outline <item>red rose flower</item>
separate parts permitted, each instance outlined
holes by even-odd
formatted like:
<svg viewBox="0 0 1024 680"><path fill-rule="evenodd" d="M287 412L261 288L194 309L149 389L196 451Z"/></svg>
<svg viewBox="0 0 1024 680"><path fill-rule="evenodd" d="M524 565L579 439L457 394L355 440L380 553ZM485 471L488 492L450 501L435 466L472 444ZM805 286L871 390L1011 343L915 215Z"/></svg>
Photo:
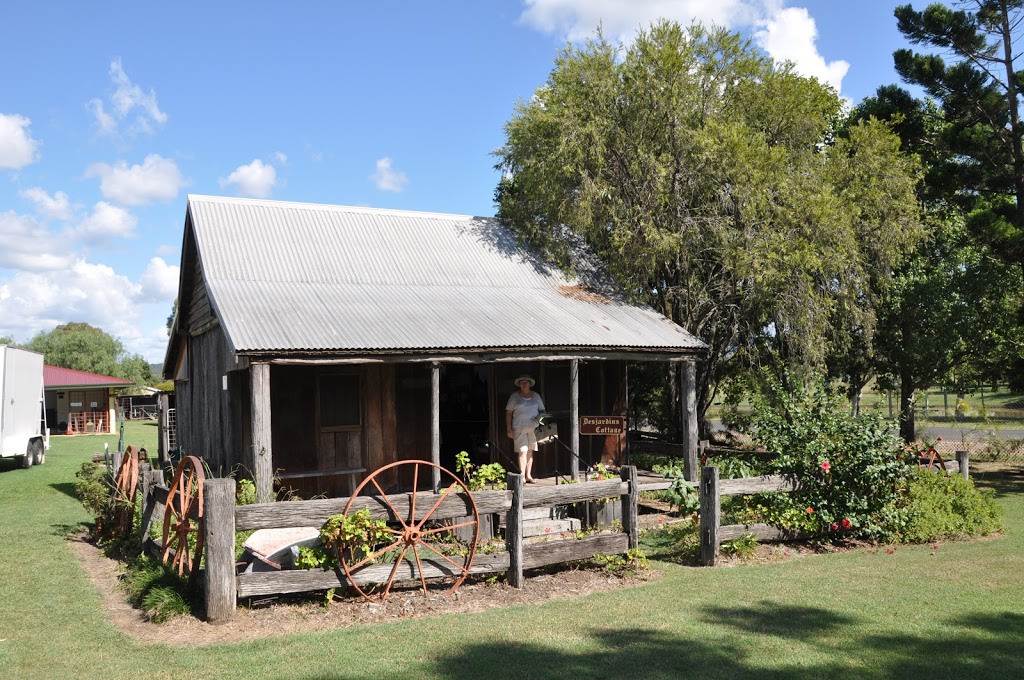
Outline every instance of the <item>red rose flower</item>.
<svg viewBox="0 0 1024 680"><path fill-rule="evenodd" d="M942 437L940 436L941 437L937 437L937 441L942 441Z"/></svg>
<svg viewBox="0 0 1024 680"><path fill-rule="evenodd" d="M823 471L828 472L831 466L829 462L830 461L824 461L820 466Z"/></svg>
<svg viewBox="0 0 1024 680"><path fill-rule="evenodd" d="M813 507L808 506L806 509L807 514L814 514L815 511L814 511Z"/></svg>
<svg viewBox="0 0 1024 680"><path fill-rule="evenodd" d="M843 518L841 522L842 528L847 530L851 528L851 523L849 519L845 518Z"/></svg>
<svg viewBox="0 0 1024 680"><path fill-rule="evenodd" d="M839 527L840 526L836 523L832 523L831 526L831 530L834 531L838 531Z"/></svg>

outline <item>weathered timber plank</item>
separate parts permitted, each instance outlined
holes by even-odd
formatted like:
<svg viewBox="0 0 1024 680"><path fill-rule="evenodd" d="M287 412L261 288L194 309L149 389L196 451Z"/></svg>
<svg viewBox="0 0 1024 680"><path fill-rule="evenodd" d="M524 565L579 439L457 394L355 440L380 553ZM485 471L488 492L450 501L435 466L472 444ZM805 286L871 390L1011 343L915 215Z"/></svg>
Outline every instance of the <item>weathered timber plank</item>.
<svg viewBox="0 0 1024 680"><path fill-rule="evenodd" d="M546 507L577 502L599 500L605 498L614 498L628 493L628 483L615 479L572 484L549 486L530 486L525 488L523 504L525 508Z"/></svg>
<svg viewBox="0 0 1024 680"><path fill-rule="evenodd" d="M294 570L241 574L236 577L237 597L249 597L272 594L294 593L320 590L349 585L342 570L335 571L315 570ZM470 569L471 574L480 574L505 571L508 567L508 552L476 556ZM355 576L356 583L361 586L387 582L394 564L379 564L362 568ZM450 576L456 571L453 566L442 560L438 561L423 559L423 575L428 579ZM403 560L396 575L396 581L419 580L419 573L414 561Z"/></svg>
<svg viewBox="0 0 1024 680"><path fill-rule="evenodd" d="M257 499L261 502L270 502L273 498L273 465L270 367L267 363L255 363L250 366L251 412L251 450L245 452L243 461L254 478L257 494Z"/></svg>
<svg viewBox="0 0 1024 680"><path fill-rule="evenodd" d="M203 482L205 565L205 586L204 590L206 619L209 623L217 625L229 622L233 616L236 604L235 589L235 527L234 520L235 498L235 479L209 479Z"/></svg>
<svg viewBox="0 0 1024 680"><path fill-rule="evenodd" d="M792 491L796 489L796 481L791 477L779 475L766 476L736 479L718 480L718 487L720 496L751 494L776 491L781 492Z"/></svg>
<svg viewBox="0 0 1024 680"><path fill-rule="evenodd" d="M523 517L524 501L523 496L524 476L520 473L507 473L506 481L512 495L510 506L506 516L506 545L509 556L509 566L506 574L509 585L515 588L522 588L524 579L523 572L523 561L524 557L523 548Z"/></svg>
<svg viewBox="0 0 1024 680"><path fill-rule="evenodd" d="M627 485L629 491L621 496L622 528L628 539L628 548L632 549L638 547L639 530L638 523L638 509L639 491L637 481L637 470L635 466L628 465L622 467L620 473L622 479Z"/></svg>
<svg viewBox="0 0 1024 680"><path fill-rule="evenodd" d="M640 491L653 491L666 490L672 487L675 481L666 479L667 480L656 482L641 482L637 484Z"/></svg>
<svg viewBox="0 0 1024 680"><path fill-rule="evenodd" d="M600 535L578 540L555 540L523 546L524 569L530 569L570 561L586 559L598 554L620 554L628 551L628 536L622 533Z"/></svg>
<svg viewBox="0 0 1024 680"><path fill-rule="evenodd" d="M766 524L753 524L751 525L729 525L719 527L718 535L720 542L734 540L748 534L753 534L759 541L782 540L789 538L794 538L792 534L776 527Z"/></svg>
<svg viewBox="0 0 1024 680"><path fill-rule="evenodd" d="M236 530L243 530L305 526L321 526L330 516L343 513L349 498L334 498L306 501L292 501L239 506L236 511ZM473 493L473 498L480 514L506 512L511 505L511 491L485 491ZM472 511L462 493L449 493L430 517L439 520L465 516ZM374 496L360 496L354 501L350 513L366 507L373 518L391 519L390 509L381 498ZM386 497L394 509L407 519L410 511L409 494L395 494ZM438 496L430 493L422 492L417 495L417 516L421 517L432 508Z"/></svg>
<svg viewBox="0 0 1024 680"><path fill-rule="evenodd" d="M682 364L683 390L682 388L683 433L685 454L684 461L684 474L687 480L693 483L697 482L699 473L698 466L698 458L699 436L697 418L696 378L696 366L694 360L688 359Z"/></svg>
<svg viewBox="0 0 1024 680"><path fill-rule="evenodd" d="M701 471L699 520L700 542L700 562L706 566L714 566L718 553L720 539L718 533L720 526L720 517L721 513L718 468L705 466Z"/></svg>
<svg viewBox="0 0 1024 680"><path fill-rule="evenodd" d="M662 455L671 457L686 458L686 446L683 444L655 441L637 440L632 443L633 453L645 453L655 455Z"/></svg>

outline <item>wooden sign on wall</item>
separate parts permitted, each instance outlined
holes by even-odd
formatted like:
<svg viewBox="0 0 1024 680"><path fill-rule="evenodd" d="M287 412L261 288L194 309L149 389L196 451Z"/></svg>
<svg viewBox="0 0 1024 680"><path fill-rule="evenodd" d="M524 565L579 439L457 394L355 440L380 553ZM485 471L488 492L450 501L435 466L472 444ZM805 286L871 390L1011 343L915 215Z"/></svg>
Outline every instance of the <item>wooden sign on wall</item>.
<svg viewBox="0 0 1024 680"><path fill-rule="evenodd" d="M620 435L625 434L626 428L626 421L625 417L617 416L580 416L580 435Z"/></svg>

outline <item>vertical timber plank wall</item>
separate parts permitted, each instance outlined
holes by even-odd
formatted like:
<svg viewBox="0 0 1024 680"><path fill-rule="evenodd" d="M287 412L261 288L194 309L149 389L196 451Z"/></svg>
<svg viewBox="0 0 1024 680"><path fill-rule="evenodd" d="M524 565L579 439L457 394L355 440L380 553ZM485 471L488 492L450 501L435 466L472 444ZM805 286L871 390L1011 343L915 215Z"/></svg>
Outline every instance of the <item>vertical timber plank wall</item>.
<svg viewBox="0 0 1024 680"><path fill-rule="evenodd" d="M246 453L247 457L246 466L252 473L256 484L257 502L269 502L273 500L273 481L271 407L270 388L270 365L266 363L253 363L250 367L251 397L251 446Z"/></svg>
<svg viewBox="0 0 1024 680"><path fill-rule="evenodd" d="M570 365L570 448L572 453L570 463L570 475L572 480L578 480L579 476L580 437L579 424L580 413L579 408L579 359L572 359Z"/></svg>
<svg viewBox="0 0 1024 680"><path fill-rule="evenodd" d="M185 414L188 421L178 423L179 432L188 424L187 447L182 443L184 453L201 456L216 473L219 467L228 468L239 461L237 452L232 449L232 444L237 442L229 398L229 391L223 390L223 381L229 370L234 369L233 355L219 326L215 327L207 332L189 339L189 362L190 376L186 399L178 399L179 409L186 400L188 404ZM180 410L176 415L182 415Z"/></svg>
<svg viewBox="0 0 1024 680"><path fill-rule="evenodd" d="M435 465L440 465L440 366L434 363L431 367L431 460ZM436 468L432 468L432 489L436 492L440 485L440 471Z"/></svg>

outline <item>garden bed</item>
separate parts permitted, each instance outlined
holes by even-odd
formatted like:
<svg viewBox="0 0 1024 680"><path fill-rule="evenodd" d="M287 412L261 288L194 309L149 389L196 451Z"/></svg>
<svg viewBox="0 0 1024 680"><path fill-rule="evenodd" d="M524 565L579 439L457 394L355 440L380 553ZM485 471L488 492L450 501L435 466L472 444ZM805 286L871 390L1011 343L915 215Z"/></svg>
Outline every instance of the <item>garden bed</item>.
<svg viewBox="0 0 1024 680"><path fill-rule="evenodd" d="M471 577L453 596L433 591L426 599L416 587L407 591L395 590L385 603L371 603L357 596L337 598L329 607L308 596L272 598L239 607L233 619L224 625L212 625L193 617L178 617L167 623L158 624L147 621L142 611L131 606L120 584L121 564L105 555L100 548L79 537L72 541L73 550L101 594L103 610L112 625L126 634L143 642L190 646L241 641L285 634L311 632L357 625L372 625L404 619L447 614L463 614L483 611L491 608L540 603L640 585L660 577L660 572L650 569L641 576L618 576L599 567L577 567L562 565L556 568L532 570L521 589L511 588L500 579L488 584L487 579Z"/></svg>

